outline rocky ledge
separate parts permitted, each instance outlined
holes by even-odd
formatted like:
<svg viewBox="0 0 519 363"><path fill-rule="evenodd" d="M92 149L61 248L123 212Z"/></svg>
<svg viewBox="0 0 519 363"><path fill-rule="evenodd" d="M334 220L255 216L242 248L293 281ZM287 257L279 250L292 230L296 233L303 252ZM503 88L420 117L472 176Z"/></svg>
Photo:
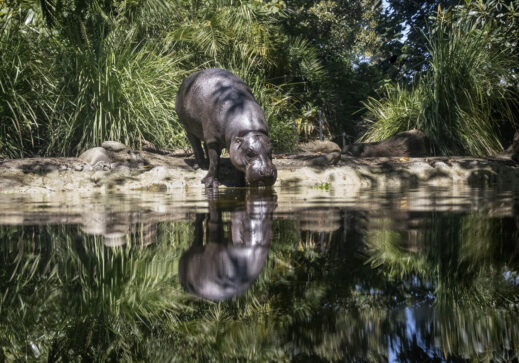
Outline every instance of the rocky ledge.
<svg viewBox="0 0 519 363"><path fill-rule="evenodd" d="M45 193L62 192L95 193L140 191L167 192L192 188L204 188L200 181L207 171L193 169L194 159L192 155L182 151L164 150L160 151L152 149L137 151L115 142L106 142L100 147L91 149L77 158L36 158L0 160L0 193ZM295 187L316 187L320 188L341 187L354 188L379 187L459 186L483 187L513 184L519 177L519 165L507 156L491 158L449 157L357 157L349 156L332 147L317 148L310 145L299 153L274 155L274 163L278 169L278 178L274 188ZM223 186L238 186L240 178L227 158L222 157L220 176Z"/></svg>

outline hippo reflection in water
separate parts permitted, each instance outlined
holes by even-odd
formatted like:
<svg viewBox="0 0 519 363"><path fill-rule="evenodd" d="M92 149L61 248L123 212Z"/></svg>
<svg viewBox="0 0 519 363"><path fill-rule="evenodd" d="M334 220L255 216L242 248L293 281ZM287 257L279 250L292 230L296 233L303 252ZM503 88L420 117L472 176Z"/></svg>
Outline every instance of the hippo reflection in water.
<svg viewBox="0 0 519 363"><path fill-rule="evenodd" d="M196 218L194 243L181 257L179 263L179 277L182 287L188 292L203 298L211 300L224 300L244 293L258 277L266 262L272 238L272 215L276 205L276 197L273 191L265 190L247 191L240 191L239 205L224 209L220 206L225 200L220 197L209 201L210 215L198 214ZM222 221L222 212L230 210L230 232L224 232L224 225L229 223ZM206 218L206 244L203 240L203 222Z"/></svg>

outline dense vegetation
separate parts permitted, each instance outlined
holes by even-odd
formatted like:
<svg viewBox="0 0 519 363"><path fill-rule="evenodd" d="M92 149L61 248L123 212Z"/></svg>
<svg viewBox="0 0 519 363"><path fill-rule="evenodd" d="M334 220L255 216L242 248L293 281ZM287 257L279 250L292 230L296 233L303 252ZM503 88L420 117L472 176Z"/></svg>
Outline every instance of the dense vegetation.
<svg viewBox="0 0 519 363"><path fill-rule="evenodd" d="M182 78L197 69L219 67L231 69L246 81L265 110L277 150L290 149L295 143L294 126L300 140L316 137L318 123L322 121L329 138L346 133L350 142L362 136L370 140L378 140L410 128L420 129L430 137L434 152L441 154L490 154L501 150L517 121L517 85L519 1L426 1L419 7L412 1L354 0L350 1L214 0L69 0L8 0L0 3L0 157L19 157L35 155L76 155L106 139L119 140L138 149L146 139L160 147L183 147L186 141L174 110L175 95Z"/></svg>

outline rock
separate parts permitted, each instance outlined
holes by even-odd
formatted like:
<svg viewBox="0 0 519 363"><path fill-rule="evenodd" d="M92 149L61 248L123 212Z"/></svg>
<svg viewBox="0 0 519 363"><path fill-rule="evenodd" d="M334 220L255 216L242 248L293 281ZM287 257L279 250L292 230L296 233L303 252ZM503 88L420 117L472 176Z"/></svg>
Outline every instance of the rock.
<svg viewBox="0 0 519 363"><path fill-rule="evenodd" d="M101 145L103 148L110 151L117 152L125 150L128 147L125 145L117 141L104 141Z"/></svg>
<svg viewBox="0 0 519 363"><path fill-rule="evenodd" d="M411 131L402 132L380 142L351 144L344 147L343 153L357 157L401 157L405 156L410 157L422 157L427 155L426 136L421 131L415 130L409 130Z"/></svg>
<svg viewBox="0 0 519 363"><path fill-rule="evenodd" d="M519 162L519 132L516 131L514 135L512 146L512 153L511 157L515 162Z"/></svg>
<svg viewBox="0 0 519 363"><path fill-rule="evenodd" d="M335 165L341 158L341 153L339 152L331 152L333 153L328 153L320 155L316 157L309 159L308 165L323 167L331 165Z"/></svg>
<svg viewBox="0 0 519 363"><path fill-rule="evenodd" d="M107 247L119 247L125 245L128 241L125 234L120 232L115 232L111 233L108 233L104 234L104 245Z"/></svg>
<svg viewBox="0 0 519 363"><path fill-rule="evenodd" d="M315 140L317 141L313 141L303 144L299 145L300 150L305 152L318 153L324 153L341 152L341 148L335 143L331 141L325 140L327 141L323 141Z"/></svg>
<svg viewBox="0 0 519 363"><path fill-rule="evenodd" d="M336 208L324 209L317 209L313 208L300 211L299 213L300 226L302 231L323 232L333 232L337 230L341 227L341 221L340 210Z"/></svg>
<svg viewBox="0 0 519 363"><path fill-rule="evenodd" d="M112 161L112 160L108 152L105 148L101 147L96 147L87 150L79 156L79 159L89 164L90 165L94 165L100 162L109 163Z"/></svg>
<svg viewBox="0 0 519 363"><path fill-rule="evenodd" d="M110 164L103 161L99 161L93 165L93 170L102 170L106 171L110 170Z"/></svg>
<svg viewBox="0 0 519 363"><path fill-rule="evenodd" d="M159 151L157 147L152 143L146 140L141 140L142 150L144 151L153 152L157 152Z"/></svg>

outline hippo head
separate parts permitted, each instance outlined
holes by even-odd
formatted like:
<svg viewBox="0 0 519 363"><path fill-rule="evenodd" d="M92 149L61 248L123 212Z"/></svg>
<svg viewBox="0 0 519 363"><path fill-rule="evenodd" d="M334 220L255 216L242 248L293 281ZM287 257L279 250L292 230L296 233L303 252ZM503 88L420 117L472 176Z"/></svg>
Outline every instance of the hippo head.
<svg viewBox="0 0 519 363"><path fill-rule="evenodd" d="M270 186L275 183L277 176L277 172L276 168L272 162L272 144L270 138L265 134L257 132L250 132L240 137L237 136L232 139L229 153L232 164L239 170L245 173L245 180L247 185L258 186Z"/></svg>

